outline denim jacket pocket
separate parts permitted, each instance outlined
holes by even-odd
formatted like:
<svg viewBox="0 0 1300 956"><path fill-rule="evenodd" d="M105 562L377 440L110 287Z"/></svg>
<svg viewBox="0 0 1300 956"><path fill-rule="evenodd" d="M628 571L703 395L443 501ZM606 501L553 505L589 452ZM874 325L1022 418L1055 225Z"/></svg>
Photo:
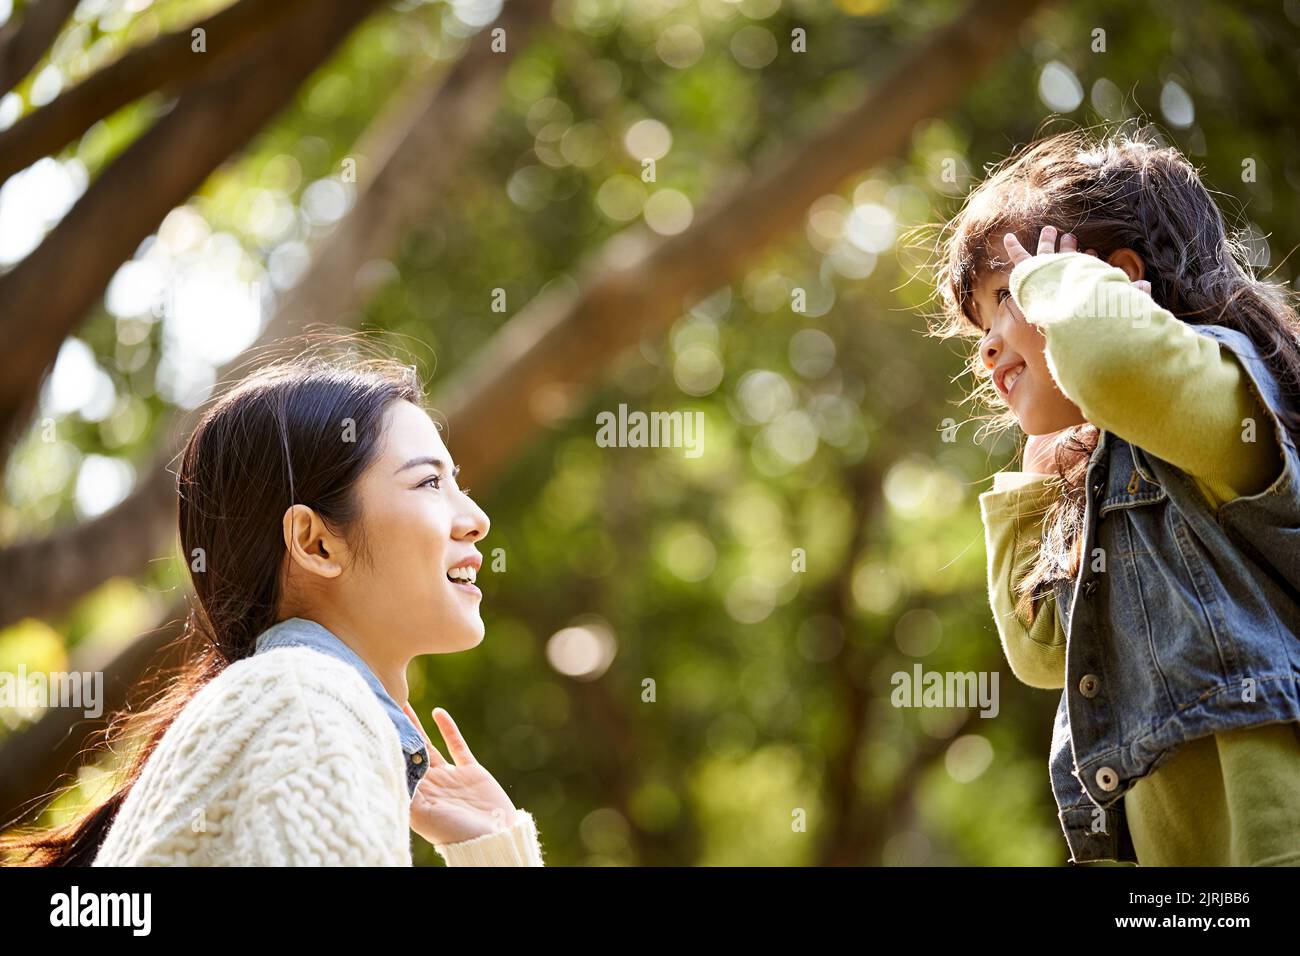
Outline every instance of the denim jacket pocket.
<svg viewBox="0 0 1300 956"><path fill-rule="evenodd" d="M1149 468L1143 466L1139 449L1127 442L1123 442L1128 454L1116 451L1117 459L1110 471L1103 496L1100 486L1093 489L1101 498L1097 512L1098 520L1114 510L1156 504L1167 499L1166 490L1153 476Z"/></svg>

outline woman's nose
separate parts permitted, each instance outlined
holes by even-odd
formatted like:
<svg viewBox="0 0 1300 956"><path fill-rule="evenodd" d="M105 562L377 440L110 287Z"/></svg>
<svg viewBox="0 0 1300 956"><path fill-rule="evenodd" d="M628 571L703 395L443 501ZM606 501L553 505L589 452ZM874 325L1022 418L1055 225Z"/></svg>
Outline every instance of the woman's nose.
<svg viewBox="0 0 1300 956"><path fill-rule="evenodd" d="M478 504L471 499L465 497L466 508L458 517L458 526L456 530L456 537L477 541L486 537L490 527L490 519Z"/></svg>

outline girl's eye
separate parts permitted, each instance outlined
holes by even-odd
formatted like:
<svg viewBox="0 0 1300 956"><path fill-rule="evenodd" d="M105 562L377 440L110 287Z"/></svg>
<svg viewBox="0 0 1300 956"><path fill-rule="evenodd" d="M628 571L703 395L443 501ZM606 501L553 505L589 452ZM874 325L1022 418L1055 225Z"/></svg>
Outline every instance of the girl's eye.
<svg viewBox="0 0 1300 956"><path fill-rule="evenodd" d="M434 475L426 479L417 487L423 487L432 483L432 487L436 489L440 487L440 482L443 476L441 475Z"/></svg>
<svg viewBox="0 0 1300 956"><path fill-rule="evenodd" d="M1010 296L1009 289L1004 288L997 291L997 301L1000 306L1005 300L1003 296L1008 297Z"/></svg>

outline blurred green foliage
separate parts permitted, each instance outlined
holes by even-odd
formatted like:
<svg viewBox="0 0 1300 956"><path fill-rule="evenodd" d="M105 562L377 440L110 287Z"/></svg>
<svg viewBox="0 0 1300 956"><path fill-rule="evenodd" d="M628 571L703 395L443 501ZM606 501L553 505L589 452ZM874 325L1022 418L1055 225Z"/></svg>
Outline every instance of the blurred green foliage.
<svg viewBox="0 0 1300 956"><path fill-rule="evenodd" d="M415 662L410 699L423 717L437 704L453 712L479 758L540 821L549 864L1063 864L1067 855L1048 783L1046 757L1056 696L1019 685L1005 667L985 596L983 539L974 497L1014 453L1014 435L976 439L958 347L922 336L930 300L925 250L902 242L909 228L946 219L983 169L1043 129L1148 116L1195 161L1281 282L1289 282L1300 182L1294 113L1300 3L1098 2L1049 6L991 71L940 119L920 125L899 162L865 171L739 280L688 304L667 336L646 340L608 369L592 370L595 394L559 415L481 500L493 521L484 556L502 548L506 570L481 575L488 637L476 652ZM430 219L409 235L388 264L365 264L377 287L362 324L410 342L428 369L432 393L531 298L637 217L656 191L678 190L696 210L727 179L777 153L860 96L901 50L957 11L957 4L754 0L647 4L569 1L557 5L557 26L512 65L493 126ZM304 193L330 177L408 79L438 70L451 12L444 4L397 3L370 21L237 162L226 165L189 204L213 233L233 237L254 274L275 276L273 258L291 262L328 228L303 214ZM0 529L6 537L35 534L77 518L76 475L86 454L147 463L167 401L153 385L170 346L158 318L98 310L78 332L114 385L113 412L94 422L69 414L58 450L28 440L10 467ZM135 582L114 582L50 625L26 622L0 634L0 658L52 666L80 642L139 631L184 579L178 567L160 560ZM920 660L927 670L1000 671L1002 698L997 718L891 707L890 676ZM126 18L107 2L61 39L57 57L73 76L100 54L216 6L162 1ZM595 414L619 407L703 412L706 453L692 460L679 449L597 448ZM121 111L68 151L92 176L162 105L151 100ZM625 143L634 123L653 138L671 137L650 184ZM860 243L843 239L843 217L855 206L867 213ZM789 53L792 28L807 29L809 53ZM791 310L793 288L808 290L807 312ZM506 313L491 310L491 289L506 289ZM417 862L436 864L434 850L416 839ZM956 443L940 437L947 418L961 422ZM956 182L943 181L944 160L955 160Z"/></svg>

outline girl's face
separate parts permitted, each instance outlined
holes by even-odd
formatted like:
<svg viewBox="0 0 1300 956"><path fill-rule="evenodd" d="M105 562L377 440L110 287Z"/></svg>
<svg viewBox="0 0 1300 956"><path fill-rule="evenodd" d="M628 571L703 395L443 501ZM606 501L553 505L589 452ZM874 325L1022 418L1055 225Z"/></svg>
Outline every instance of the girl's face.
<svg viewBox="0 0 1300 956"><path fill-rule="evenodd" d="M1045 353L1045 338L1036 326L1029 324L1010 294L1008 281L1011 270L1009 266L997 272L985 272L973 292L974 313L985 334L979 345L982 364L988 369L1001 396L1015 414L1023 431L1028 435L1045 435L1085 421L1082 412L1058 387L1048 368ZM1019 370L1019 375L1007 374Z"/></svg>
<svg viewBox="0 0 1300 956"><path fill-rule="evenodd" d="M434 423L421 408L401 400L389 408L381 451L359 480L360 516L369 560L350 560L347 573L340 576L347 616L373 633L413 654L455 652L478 645L485 634L480 613L481 591L472 582L482 562L476 546L488 533L489 517L457 484L452 459Z"/></svg>

